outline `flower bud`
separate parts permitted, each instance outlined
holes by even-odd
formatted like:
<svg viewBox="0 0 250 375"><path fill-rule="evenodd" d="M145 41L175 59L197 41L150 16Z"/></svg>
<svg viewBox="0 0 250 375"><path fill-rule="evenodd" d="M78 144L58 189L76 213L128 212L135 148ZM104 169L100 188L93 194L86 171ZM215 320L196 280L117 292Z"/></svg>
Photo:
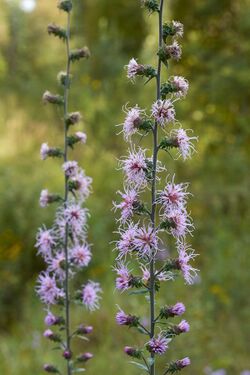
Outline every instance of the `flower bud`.
<svg viewBox="0 0 250 375"><path fill-rule="evenodd" d="M183 25L181 22L177 21L172 21L169 23L165 23L163 26L163 39L165 42L168 36L176 37L183 37L184 29Z"/></svg>
<svg viewBox="0 0 250 375"><path fill-rule="evenodd" d="M93 358L93 354L88 352L84 353L78 356L77 359L78 362L86 362L91 359Z"/></svg>
<svg viewBox="0 0 250 375"><path fill-rule="evenodd" d="M139 318L136 316L131 315L129 314L127 315L124 311L120 310L116 315L116 320L117 324L121 325L125 325L131 327L137 327L139 323Z"/></svg>
<svg viewBox="0 0 250 375"><path fill-rule="evenodd" d="M64 155L63 151L58 148L53 148L49 147L47 143L44 143L41 145L40 154L42 160L46 160L49 157L62 157Z"/></svg>
<svg viewBox="0 0 250 375"><path fill-rule="evenodd" d="M60 84L65 87L70 87L71 79L72 75L68 76L66 72L59 72L57 76L57 79L59 83Z"/></svg>
<svg viewBox="0 0 250 375"><path fill-rule="evenodd" d="M73 112L69 114L68 115L65 121L66 121L66 125L69 126L74 125L80 122L82 118L81 114L79 113L81 112Z"/></svg>
<svg viewBox="0 0 250 375"><path fill-rule="evenodd" d="M49 364L45 364L43 367L44 371L45 371L49 373L59 373L58 369L54 366Z"/></svg>
<svg viewBox="0 0 250 375"><path fill-rule="evenodd" d="M53 94L48 91L46 91L43 95L42 99L45 104L47 103L59 105L63 105L64 101L63 97L62 96Z"/></svg>
<svg viewBox="0 0 250 375"><path fill-rule="evenodd" d="M73 50L70 52L70 56L69 57L71 62L74 62L79 60L83 58L89 58L90 56L90 52L88 48L88 47L84 46L86 47L80 48L82 49Z"/></svg>
<svg viewBox="0 0 250 375"><path fill-rule="evenodd" d="M125 346L124 349L125 354L134 358L141 359L142 357L142 351L140 349L132 348L134 347Z"/></svg>
<svg viewBox="0 0 250 375"><path fill-rule="evenodd" d="M71 0L59 0L58 7L60 9L66 12L70 12L72 9L73 5Z"/></svg>
<svg viewBox="0 0 250 375"><path fill-rule="evenodd" d="M61 337L53 332L52 330L48 329L46 330L45 331L43 335L44 337L49 339L50 340L54 342L61 342Z"/></svg>
<svg viewBox="0 0 250 375"><path fill-rule="evenodd" d="M160 59L164 64L168 65L168 60L172 58L173 60L177 60L178 61L181 57L182 51L180 45L175 41L170 45L165 45L159 49L158 53L157 53Z"/></svg>
<svg viewBox="0 0 250 375"><path fill-rule="evenodd" d="M59 317L54 315L50 312L48 312L44 320L44 322L47 326L60 325L65 324L65 321L63 317Z"/></svg>
<svg viewBox="0 0 250 375"><path fill-rule="evenodd" d="M142 0L142 6L143 6L151 13L155 12L159 12L159 8L158 1L156 0Z"/></svg>
<svg viewBox="0 0 250 375"><path fill-rule="evenodd" d="M70 350L66 350L63 352L63 356L66 360L70 360L72 357L72 352Z"/></svg>
<svg viewBox="0 0 250 375"><path fill-rule="evenodd" d="M166 318L178 316L182 315L185 311L185 307L183 303L177 303L174 305L169 307L167 306L163 307L160 312L160 317L162 318Z"/></svg>
<svg viewBox="0 0 250 375"><path fill-rule="evenodd" d="M66 30L54 24L49 24L47 27L48 33L58 37L61 39L65 40L67 38L67 34Z"/></svg>
<svg viewBox="0 0 250 375"><path fill-rule="evenodd" d="M39 201L42 208L46 207L50 204L56 202L62 201L63 200L62 197L56 194L49 194L48 190L46 189L45 189L41 191L40 199Z"/></svg>
<svg viewBox="0 0 250 375"><path fill-rule="evenodd" d="M79 334L89 334L93 332L93 328L92 326L88 326L80 325L77 330L76 333Z"/></svg>
<svg viewBox="0 0 250 375"><path fill-rule="evenodd" d="M69 147L73 148L73 147L76 143L80 143L85 144L87 139L87 137L85 133L81 132L76 132L75 135L68 136L67 139L67 143Z"/></svg>
<svg viewBox="0 0 250 375"><path fill-rule="evenodd" d="M170 363L167 369L166 374L169 373L173 373L177 372L190 365L191 363L191 362L188 356L184 358Z"/></svg>

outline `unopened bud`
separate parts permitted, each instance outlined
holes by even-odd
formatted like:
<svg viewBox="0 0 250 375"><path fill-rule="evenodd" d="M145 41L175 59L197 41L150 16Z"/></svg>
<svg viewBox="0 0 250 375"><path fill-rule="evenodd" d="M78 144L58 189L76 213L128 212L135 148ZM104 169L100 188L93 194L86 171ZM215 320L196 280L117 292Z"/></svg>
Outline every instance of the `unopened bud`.
<svg viewBox="0 0 250 375"><path fill-rule="evenodd" d="M74 125L80 122L82 117L80 113L81 112L73 112L69 114L68 115L66 119L65 118L66 124L67 126Z"/></svg>
<svg viewBox="0 0 250 375"><path fill-rule="evenodd" d="M125 346L124 349L125 354L134 358L141 359L142 357L142 351L139 349L127 346Z"/></svg>
<svg viewBox="0 0 250 375"><path fill-rule="evenodd" d="M58 7L60 9L66 12L70 12L72 9L73 5L71 0L59 0Z"/></svg>
<svg viewBox="0 0 250 375"><path fill-rule="evenodd" d="M43 102L46 103L54 104L58 105L62 105L64 102L64 100L62 96L53 94L48 91L46 91L43 95Z"/></svg>
<svg viewBox="0 0 250 375"><path fill-rule="evenodd" d="M66 30L54 24L49 24L47 27L48 32L51 36L51 34L60 38L61 39L65 40L67 38L67 34Z"/></svg>
<svg viewBox="0 0 250 375"><path fill-rule="evenodd" d="M88 352L84 353L78 356L77 359L78 362L86 362L91 359L93 358L93 354Z"/></svg>
<svg viewBox="0 0 250 375"><path fill-rule="evenodd" d="M70 360L72 357L72 352L70 350L66 350L63 352L63 356L66 360Z"/></svg>
<svg viewBox="0 0 250 375"><path fill-rule="evenodd" d="M92 326L88 326L80 325L77 330L77 334L89 334L93 332L93 328Z"/></svg>
<svg viewBox="0 0 250 375"><path fill-rule="evenodd" d="M83 47L83 48L75 50L72 50L69 57L72 62L78 61L79 60L83 58L89 58L90 56L90 52L88 48L89 47Z"/></svg>
<svg viewBox="0 0 250 375"><path fill-rule="evenodd" d="M151 13L155 12L159 12L159 5L157 0L142 0L142 6L143 6Z"/></svg>
<svg viewBox="0 0 250 375"><path fill-rule="evenodd" d="M58 369L54 366L49 364L45 364L43 367L44 371L45 371L49 373L59 373Z"/></svg>

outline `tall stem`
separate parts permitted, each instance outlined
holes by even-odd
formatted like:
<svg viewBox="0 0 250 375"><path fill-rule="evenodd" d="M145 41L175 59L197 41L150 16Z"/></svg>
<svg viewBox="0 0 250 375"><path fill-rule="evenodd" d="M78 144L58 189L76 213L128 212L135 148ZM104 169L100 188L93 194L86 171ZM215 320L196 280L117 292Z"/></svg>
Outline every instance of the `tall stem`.
<svg viewBox="0 0 250 375"><path fill-rule="evenodd" d="M152 225L154 231L156 226L156 173L157 168L158 148L158 124L159 123L155 122L153 133L153 165L152 188L152 198L151 205L152 203L151 217ZM150 329L150 338L153 338L155 333L155 255L153 252L152 257L150 264L150 320L151 324ZM163 8L164 0L160 0L159 19L159 38L158 47L160 48L162 45L162 24ZM161 61L159 57L158 61L157 80L157 90L156 94L157 100L160 99L161 73ZM154 353L151 353L152 362L150 366L150 375L155 375L155 357Z"/></svg>
<svg viewBox="0 0 250 375"><path fill-rule="evenodd" d="M67 138L68 128L67 124L68 108L68 101L70 81L70 48L69 44L70 34L70 12L68 12L67 21L67 28L66 49L67 59L66 76L66 80L64 88L64 150L64 162L68 162L68 149ZM71 351L70 322L70 304L69 285L68 248L68 224L66 224L65 229L64 253L65 255L65 314L66 336L66 350L70 352ZM65 173L65 192L64 201L65 207L67 206L69 190L68 187L68 178ZM67 360L67 375L71 375L71 369L69 360Z"/></svg>

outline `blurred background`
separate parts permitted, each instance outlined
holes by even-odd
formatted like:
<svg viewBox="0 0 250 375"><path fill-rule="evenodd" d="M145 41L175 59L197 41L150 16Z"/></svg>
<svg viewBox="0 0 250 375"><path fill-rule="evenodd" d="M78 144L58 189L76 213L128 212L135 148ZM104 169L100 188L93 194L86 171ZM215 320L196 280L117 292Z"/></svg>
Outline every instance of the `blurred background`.
<svg viewBox="0 0 250 375"><path fill-rule="evenodd" d="M240 375L243 370L250 370L249 349L250 326L249 277L250 260L249 253L249 179L250 118L249 114L250 84L250 0L193 0L189 2L181 0L168 1L166 5L165 20L178 19L185 24L185 35L183 39L183 59L178 63L170 66L170 74L184 75L192 85L186 100L177 104L177 117L184 127L193 129L199 140L195 156L185 164L166 158L169 168L174 170L179 181L190 181L193 194L190 205L196 228L193 246L200 255L196 264L200 271L199 281L191 287L184 286L182 280L169 284L162 294L162 302L184 301L188 308L186 317L191 323L191 333L175 340L168 353L168 360L190 355L193 366L185 370L186 375L210 374L212 370L225 369L227 375ZM65 65L65 53L63 43L47 35L45 26L52 21L64 25L65 15L58 11L55 0L1 0L0 23L0 283L0 375L25 375L42 374L42 363L56 360L60 354L50 351L47 342L42 338L44 311L34 292L35 279L43 266L34 249L36 230L42 223L51 224L55 207L43 210L37 204L42 187L59 192L62 187L62 178L59 163L53 159L42 164L39 155L40 143L59 144L63 141L60 117L54 107L43 105L41 97L45 90L58 91L56 75ZM105 291L101 311L88 315L83 310L75 311L75 321L87 321L95 326L95 332L85 350L94 351L95 357L87 366L90 375L108 371L112 374L132 375L141 373L129 363L122 350L124 345L138 345L141 336L115 325L114 318L117 303L127 311L136 312L141 309L143 296L136 297L120 296L114 290L114 275L111 269L114 260L113 245L109 243L115 239L115 218L111 208L117 191L122 185L122 175L117 169L117 160L125 151L126 147L115 126L123 121L122 106L128 102L132 105L146 106L151 104L155 94L154 83L131 85L126 78L123 67L132 56L145 63L155 63L157 35L156 16L149 17L135 0L76 0L72 30L72 46L79 47L87 44L92 52L92 60L74 65L74 80L70 102L71 110L81 110L84 118L83 128L88 134L88 146L74 151L74 155L94 179L94 192L87 203L92 214L90 222L90 240L94 245L94 259L86 277L100 280Z"/></svg>

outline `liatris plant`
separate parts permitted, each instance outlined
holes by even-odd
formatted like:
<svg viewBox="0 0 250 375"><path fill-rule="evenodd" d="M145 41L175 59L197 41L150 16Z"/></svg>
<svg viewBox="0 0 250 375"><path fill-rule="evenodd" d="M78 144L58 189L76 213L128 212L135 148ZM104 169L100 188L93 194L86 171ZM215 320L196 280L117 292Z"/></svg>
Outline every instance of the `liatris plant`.
<svg viewBox="0 0 250 375"><path fill-rule="evenodd" d="M51 157L63 159L62 172L65 177L64 191L63 196L56 194L52 194L45 190L41 191L40 202L41 208L55 202L59 204L53 226L49 229L44 226L38 230L36 246L39 253L44 259L47 269L39 275L38 284L36 289L41 300L46 306L46 312L45 323L47 327L43 336L56 344L56 348L62 350L62 355L66 362L66 369L62 370L52 364L44 364L45 372L71 375L74 372L84 371L83 364L93 357L92 353L84 352L76 355L72 350L72 339L77 338L88 340L85 336L91 333L93 328L85 324L74 327L71 320L71 308L73 303L81 304L91 311L99 307L99 302L101 289L98 282L86 281L79 290L75 290L73 285L74 277L88 266L92 257L91 248L87 241L87 221L89 214L87 209L82 206L91 192L92 179L87 177L76 161L68 159L69 148L73 149L78 144L86 144L86 134L80 131L70 132L72 128L80 122L81 116L79 112L69 112L68 103L69 92L71 84L71 65L76 61L90 56L87 47L75 50L70 50L70 24L73 5L71 0L60 0L57 7L66 13L67 19L67 25L65 29L53 24L48 26L48 33L58 37L64 41L66 48L66 71L58 74L58 80L64 94L51 94L48 90L44 93L43 98L44 102L56 105L62 112L64 131L62 142L64 147L50 147L46 142L41 145L41 159L44 160Z"/></svg>
<svg viewBox="0 0 250 375"><path fill-rule="evenodd" d="M185 313L185 305L181 302L176 302L172 305L159 306L157 300L162 284L174 279L181 273L186 284L192 284L197 271L190 263L196 255L186 241L186 237L192 232L193 226L187 207L187 199L189 195L187 183L177 183L174 176L164 175L166 169L158 159L161 152L173 153L184 160L191 157L194 150L193 142L197 138L189 136L187 131L180 126L176 119L175 103L186 96L189 86L187 80L180 76L170 76L166 83L161 81L161 72L163 63L167 68L169 60L179 60L181 56L181 48L177 40L183 35L183 26L180 22L174 21L163 24L163 12L164 0L142 1L145 8L159 17L159 41L157 57L158 61L158 68L138 63L136 59L132 58L127 66L127 77L133 82L140 77L145 77L146 83L153 79L156 83L156 100L152 105L150 114L137 105L131 108L125 108L126 117L122 125L124 138L129 144L128 156L121 160L120 165L125 177L124 191L119 193L121 197L121 201L114 203L115 209L120 211L119 226L119 233L120 237L116 244L116 249L118 253L115 270L117 274L116 287L119 291L127 291L133 295L144 294L148 303L149 324L145 323L143 319L136 315L127 313L120 309L116 316L116 320L119 325L132 327L148 337L141 347L134 347L126 346L124 350L127 355L133 358L133 363L151 375L155 375L156 371L157 356L165 354L171 342L176 336L189 331L189 324L185 319L175 324L170 321L181 316ZM158 372L162 374L175 373L190 365L190 359L186 357L166 364L165 369ZM177 248L177 253L173 256L166 256L167 250L164 251L164 240L167 235L169 244L174 246L171 255ZM145 136L152 137L152 151L140 147ZM138 135L136 142L131 141Z"/></svg>

